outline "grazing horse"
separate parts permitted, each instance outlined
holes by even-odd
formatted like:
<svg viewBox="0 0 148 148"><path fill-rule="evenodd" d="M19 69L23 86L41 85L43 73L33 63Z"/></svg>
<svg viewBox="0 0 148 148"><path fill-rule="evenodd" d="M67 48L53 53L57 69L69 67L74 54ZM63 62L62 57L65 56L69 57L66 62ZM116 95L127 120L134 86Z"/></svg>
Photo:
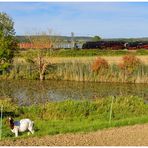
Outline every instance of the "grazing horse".
<svg viewBox="0 0 148 148"><path fill-rule="evenodd" d="M34 134L34 129L33 128L34 122L29 119L22 119L19 121L14 121L10 116L9 121L9 125L11 129L12 132L15 133L15 137L18 137L18 133L21 132L29 131L28 132L28 136L30 133Z"/></svg>

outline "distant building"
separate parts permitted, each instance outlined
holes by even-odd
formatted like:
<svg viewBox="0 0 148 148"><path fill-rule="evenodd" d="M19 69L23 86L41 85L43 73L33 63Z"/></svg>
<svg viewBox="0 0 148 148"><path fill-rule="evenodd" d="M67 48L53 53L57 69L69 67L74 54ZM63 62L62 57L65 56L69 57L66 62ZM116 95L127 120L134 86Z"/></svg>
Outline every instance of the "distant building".
<svg viewBox="0 0 148 148"><path fill-rule="evenodd" d="M26 49L33 48L33 45L31 43L21 42L23 43L18 43L19 48L22 49Z"/></svg>
<svg viewBox="0 0 148 148"><path fill-rule="evenodd" d="M60 49L64 48L63 49L78 48L78 49L81 48L82 48L82 43L75 43L75 44L74 48L70 41L64 42L66 41L53 45L54 50L55 49L57 49L62 48ZM36 49L36 47L32 44L28 42L20 42L22 43L18 43L19 48L22 49ZM51 46L50 46L46 48L51 48Z"/></svg>

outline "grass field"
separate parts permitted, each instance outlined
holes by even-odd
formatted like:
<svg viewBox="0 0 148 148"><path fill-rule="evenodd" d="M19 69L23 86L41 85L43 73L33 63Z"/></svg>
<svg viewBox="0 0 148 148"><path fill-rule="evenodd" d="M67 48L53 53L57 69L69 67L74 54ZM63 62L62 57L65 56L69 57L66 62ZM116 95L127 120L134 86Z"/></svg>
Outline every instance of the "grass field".
<svg viewBox="0 0 148 148"><path fill-rule="evenodd" d="M142 55L148 55L148 50L146 49L140 49L136 51L137 50L103 50L95 49L83 50L85 49L79 50L64 49L56 50L49 50L51 49L44 51L42 52L48 56L53 57L84 57L101 56L121 56L125 55L130 54L137 56ZM36 50L28 49L29 50L20 51L15 55L18 57L24 57L30 55L28 54L33 54L31 55L35 56L37 55L37 51Z"/></svg>

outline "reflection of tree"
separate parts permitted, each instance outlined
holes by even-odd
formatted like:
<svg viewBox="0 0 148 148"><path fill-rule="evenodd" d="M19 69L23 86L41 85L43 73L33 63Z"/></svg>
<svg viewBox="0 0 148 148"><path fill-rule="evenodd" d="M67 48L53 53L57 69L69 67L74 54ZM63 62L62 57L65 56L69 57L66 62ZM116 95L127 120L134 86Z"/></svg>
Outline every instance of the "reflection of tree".
<svg viewBox="0 0 148 148"><path fill-rule="evenodd" d="M47 102L49 98L48 97L48 88L46 84L46 83L41 82L37 82L39 83L38 87L38 91L39 95L38 93L39 99L38 97L39 100L38 101L42 103L43 103Z"/></svg>
<svg viewBox="0 0 148 148"><path fill-rule="evenodd" d="M25 105L36 104L44 102L46 102L48 98L48 90L44 83L40 83L39 81L21 81L21 84L20 81L13 81L7 82L9 81L2 81L4 82L0 82L0 97L9 97L13 99L16 102L21 105Z"/></svg>
<svg viewBox="0 0 148 148"><path fill-rule="evenodd" d="M34 104L43 103L47 101L48 97L48 89L45 84L39 81L25 81L24 83L24 87L26 91L26 94L25 94L28 99L27 104Z"/></svg>
<svg viewBox="0 0 148 148"><path fill-rule="evenodd" d="M10 81L3 80L5 81L1 81L0 84L0 97L7 97L5 98L9 97L12 98L13 96L12 97L13 91L12 93L13 89L12 91L11 83L8 82Z"/></svg>

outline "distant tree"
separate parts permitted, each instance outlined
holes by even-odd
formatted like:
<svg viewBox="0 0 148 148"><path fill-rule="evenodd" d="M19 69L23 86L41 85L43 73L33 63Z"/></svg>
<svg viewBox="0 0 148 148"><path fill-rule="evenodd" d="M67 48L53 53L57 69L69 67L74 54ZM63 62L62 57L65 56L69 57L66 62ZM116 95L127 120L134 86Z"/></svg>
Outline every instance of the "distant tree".
<svg viewBox="0 0 148 148"><path fill-rule="evenodd" d="M101 37L99 36L94 36L93 39L93 41L100 41L101 39Z"/></svg>
<svg viewBox="0 0 148 148"><path fill-rule="evenodd" d="M1 73L8 68L11 64L13 58L14 52L17 48L17 43L15 38L14 23L12 20L6 13L0 12L0 73Z"/></svg>

